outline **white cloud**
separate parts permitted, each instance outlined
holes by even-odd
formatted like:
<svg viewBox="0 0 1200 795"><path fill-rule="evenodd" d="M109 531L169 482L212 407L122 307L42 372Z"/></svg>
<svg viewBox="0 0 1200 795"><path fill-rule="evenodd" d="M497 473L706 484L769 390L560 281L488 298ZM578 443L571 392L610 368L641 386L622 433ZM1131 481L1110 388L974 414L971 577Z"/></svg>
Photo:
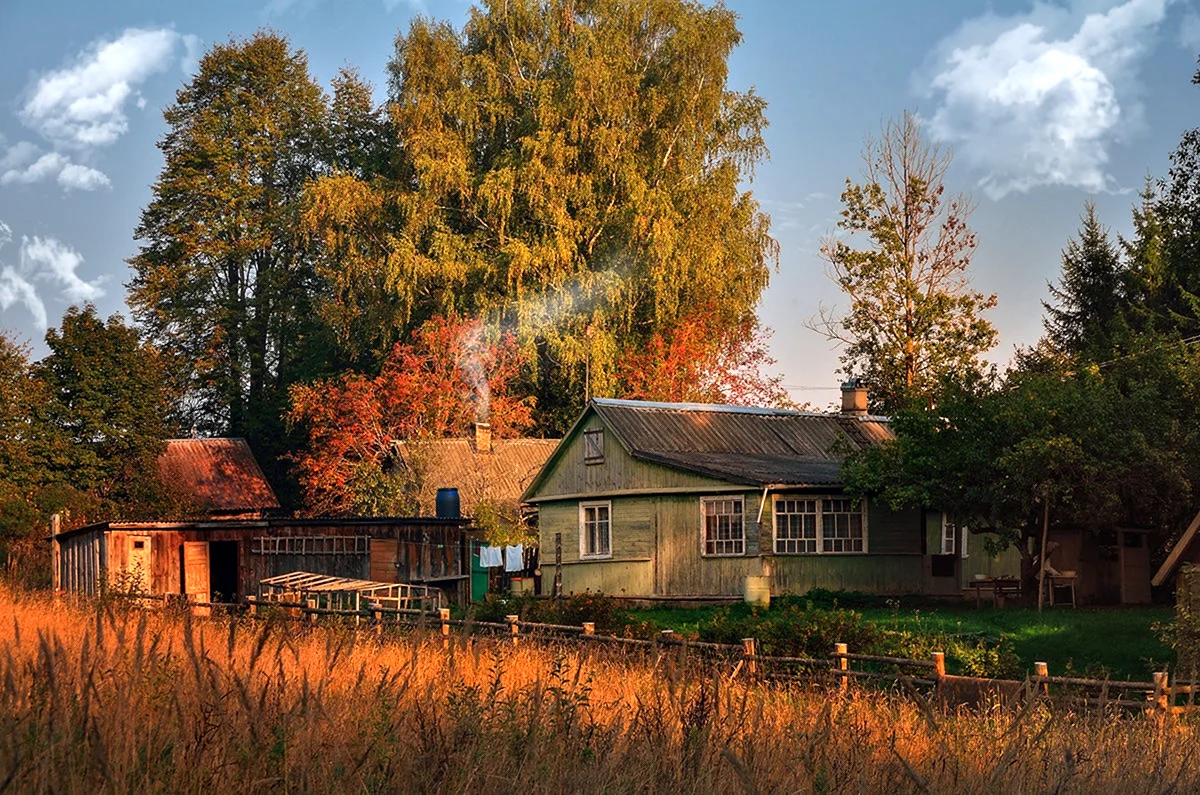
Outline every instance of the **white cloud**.
<svg viewBox="0 0 1200 795"><path fill-rule="evenodd" d="M29 184L54 179L66 190L93 190L111 185L109 178L103 173L93 168L71 162L69 158L58 152L41 153L35 145L22 141L10 148L0 160L0 185L17 184Z"/></svg>
<svg viewBox="0 0 1200 795"><path fill-rule="evenodd" d="M48 321L45 304L39 297L32 283L10 266L2 266L0 270L0 310L6 311L15 304L21 304L30 312L37 328L45 331ZM11 228L0 220L0 249L12 240Z"/></svg>
<svg viewBox="0 0 1200 795"><path fill-rule="evenodd" d="M969 21L939 46L924 81L926 91L939 102L935 112L926 121L933 136L953 144L961 160L982 174L979 184L992 199L1046 185L1064 185L1097 192L1114 188L1107 170L1109 146L1136 131L1141 116L1136 79L1137 62L1147 52L1172 0L1128 0L1096 12L1097 0L1075 0L1069 9L1037 2L1024 16L1002 17L990 14Z"/></svg>
<svg viewBox="0 0 1200 795"><path fill-rule="evenodd" d="M1178 39L1180 46L1195 52L1200 51L1200 16L1194 10L1188 10L1184 15L1179 28Z"/></svg>
<svg viewBox="0 0 1200 795"><path fill-rule="evenodd" d="M12 267L6 266L0 269L0 310L8 310L10 306L19 303L23 305L32 316L35 326L42 331L48 328L48 320L46 308L44 303L37 294L32 284L21 276Z"/></svg>
<svg viewBox="0 0 1200 795"><path fill-rule="evenodd" d="M129 129L124 107L134 93L134 87L172 64L183 37L171 29L160 28L151 30L127 29L115 40L98 40L77 56L73 64L43 75L37 82L20 112L23 122L48 139L64 146L83 148L110 145Z"/></svg>
<svg viewBox="0 0 1200 795"><path fill-rule="evenodd" d="M29 184L57 176L68 162L64 156L58 153L46 153L24 167L11 168L0 175L0 184Z"/></svg>
<svg viewBox="0 0 1200 795"><path fill-rule="evenodd" d="M186 34L180 37L185 51L180 59L179 65L184 74L190 77L199 73L199 60L202 52L203 42L197 35Z"/></svg>
<svg viewBox="0 0 1200 795"><path fill-rule="evenodd" d="M20 271L31 276L36 280L55 282L61 287L63 297L72 302L91 301L103 296L105 292L99 285L99 280L90 283L82 279L76 271L83 262L81 255L56 239L35 236L31 238L23 237L20 253Z"/></svg>
<svg viewBox="0 0 1200 795"><path fill-rule="evenodd" d="M90 191L103 187L110 187L111 183L106 174L95 169L75 163L69 163L58 173L57 182L66 189L70 189Z"/></svg>

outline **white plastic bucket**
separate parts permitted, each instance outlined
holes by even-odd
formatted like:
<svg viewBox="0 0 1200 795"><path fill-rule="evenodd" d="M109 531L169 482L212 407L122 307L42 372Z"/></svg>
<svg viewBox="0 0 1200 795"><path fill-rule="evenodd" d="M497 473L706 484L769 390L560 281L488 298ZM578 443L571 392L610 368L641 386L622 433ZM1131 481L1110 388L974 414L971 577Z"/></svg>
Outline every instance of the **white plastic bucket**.
<svg viewBox="0 0 1200 795"><path fill-rule="evenodd" d="M746 576L744 590L744 599L747 604L767 608L770 604L770 578L763 576Z"/></svg>

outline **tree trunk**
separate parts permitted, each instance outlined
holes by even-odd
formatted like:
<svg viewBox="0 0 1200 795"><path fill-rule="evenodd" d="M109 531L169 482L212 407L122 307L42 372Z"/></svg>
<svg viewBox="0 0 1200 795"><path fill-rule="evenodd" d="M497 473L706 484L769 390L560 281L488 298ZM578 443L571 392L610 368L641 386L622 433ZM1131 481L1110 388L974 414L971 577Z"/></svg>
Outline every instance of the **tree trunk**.
<svg viewBox="0 0 1200 795"><path fill-rule="evenodd" d="M1046 555L1048 534L1049 516L1049 501L1048 495L1044 497L1043 524L1039 557L1038 560L1038 589L1037 606L1039 614L1042 612L1043 606L1045 588L1044 587L1046 564Z"/></svg>

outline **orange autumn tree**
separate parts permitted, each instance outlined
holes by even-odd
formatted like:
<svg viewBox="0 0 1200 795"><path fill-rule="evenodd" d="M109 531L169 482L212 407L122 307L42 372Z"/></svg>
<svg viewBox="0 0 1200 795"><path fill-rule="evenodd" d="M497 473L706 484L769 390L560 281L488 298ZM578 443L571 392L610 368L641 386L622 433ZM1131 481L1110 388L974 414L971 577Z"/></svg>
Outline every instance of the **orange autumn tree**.
<svg viewBox="0 0 1200 795"><path fill-rule="evenodd" d="M623 355L616 375L622 395L627 398L658 401L713 403L778 407L793 407L792 403L782 385L782 376L770 376L765 372L776 363L766 347L771 333L759 324L757 317L751 315L733 327L715 323L716 313L702 307L672 326L656 333L642 346L628 348Z"/></svg>
<svg viewBox="0 0 1200 795"><path fill-rule="evenodd" d="M452 317L436 317L419 328L408 342L395 344L376 377L353 373L291 388L288 426L302 429L307 440L293 458L308 512L313 515L382 515L406 513L415 509L409 487L397 469L398 443L465 435L477 420L490 422L494 436L517 436L532 425L532 400L516 395L515 388L520 372L516 341L510 333L491 340L484 325Z"/></svg>

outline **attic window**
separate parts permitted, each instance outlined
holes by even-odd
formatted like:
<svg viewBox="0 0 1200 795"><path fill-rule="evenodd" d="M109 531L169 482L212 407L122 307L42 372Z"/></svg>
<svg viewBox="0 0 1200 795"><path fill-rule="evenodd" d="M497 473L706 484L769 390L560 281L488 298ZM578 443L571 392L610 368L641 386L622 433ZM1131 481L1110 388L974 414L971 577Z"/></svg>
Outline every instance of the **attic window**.
<svg viewBox="0 0 1200 795"><path fill-rule="evenodd" d="M603 463L604 459L604 433L602 428L584 430L584 460L585 464L596 464Z"/></svg>

